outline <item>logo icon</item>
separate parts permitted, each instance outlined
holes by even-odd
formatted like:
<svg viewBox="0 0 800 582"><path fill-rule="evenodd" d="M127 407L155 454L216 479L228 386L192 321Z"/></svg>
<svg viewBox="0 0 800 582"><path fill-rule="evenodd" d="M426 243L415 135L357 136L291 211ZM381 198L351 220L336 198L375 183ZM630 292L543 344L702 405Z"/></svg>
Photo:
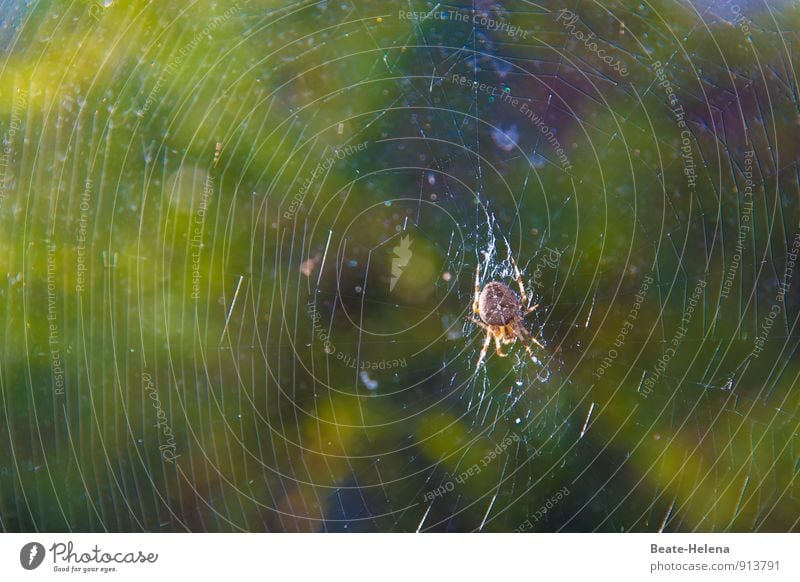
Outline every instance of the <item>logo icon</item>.
<svg viewBox="0 0 800 582"><path fill-rule="evenodd" d="M412 256L412 252L410 249L412 242L409 236L405 236L400 240L400 244L396 246L392 249L395 256L392 260L391 276L390 283L390 292L393 290L403 272L403 270L408 264Z"/></svg>
<svg viewBox="0 0 800 582"><path fill-rule="evenodd" d="M45 557L45 549L43 545L37 542L30 542L23 546L20 552L20 562L23 568L27 570L33 570L40 566Z"/></svg>

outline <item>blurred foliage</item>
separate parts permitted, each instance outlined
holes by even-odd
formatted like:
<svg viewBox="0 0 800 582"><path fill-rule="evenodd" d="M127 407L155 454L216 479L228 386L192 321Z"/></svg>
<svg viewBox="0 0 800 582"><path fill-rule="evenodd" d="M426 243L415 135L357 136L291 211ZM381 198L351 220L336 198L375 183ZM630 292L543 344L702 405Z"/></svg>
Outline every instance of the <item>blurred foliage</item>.
<svg viewBox="0 0 800 582"><path fill-rule="evenodd" d="M433 3L214 1L168 3L100 1L8 4L1 15L0 126L3 136L0 265L8 280L0 288L0 528L5 531L192 530L225 531L512 531L564 486L571 492L533 528L542 531L782 531L799 529L798 276L790 277L790 251L798 231L798 84L794 68L800 24L798 3L616 2L580 4L576 26L628 65L630 77L615 75L558 17L559 3L475 2L475 13L528 30L525 38L472 25L472 1L440 6L469 18L402 18L398 10L431 11ZM489 277L509 276L504 238L524 268L527 285L551 248L562 254L533 287L540 307L531 324L548 346L534 365L517 345L508 359L490 357L485 370L475 371L482 332L467 323L476 263L495 241ZM454 73L524 99L553 130L572 167L565 171L542 130L502 98L451 82ZM697 174L696 188L687 186L681 129L653 66L658 60L683 110ZM393 237L413 223L415 253L395 292L388 287ZM650 394L641 390L678 331L698 281L706 282L692 321ZM622 346L616 344L646 275L654 278ZM484 468L430 503L425 496L474 465ZM754 151L752 209L746 206L746 151ZM514 442L483 467L481 460L511 434ZM335 161L300 195L302 186L328 157ZM346 360L376 363L365 377ZM766 334L763 325L777 305L779 314ZM612 349L617 354L602 374L596 373ZM365 150L348 154L343 147L367 142ZM157 398L144 388L149 373Z"/></svg>

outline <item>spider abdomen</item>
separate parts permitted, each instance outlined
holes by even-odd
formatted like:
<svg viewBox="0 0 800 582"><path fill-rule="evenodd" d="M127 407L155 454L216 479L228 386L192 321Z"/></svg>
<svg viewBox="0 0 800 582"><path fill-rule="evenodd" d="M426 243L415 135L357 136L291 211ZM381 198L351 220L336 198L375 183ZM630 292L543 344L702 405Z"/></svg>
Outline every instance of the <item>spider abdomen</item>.
<svg viewBox="0 0 800 582"><path fill-rule="evenodd" d="M519 297L506 285L499 282L489 282L482 290L480 294L478 304L480 317L483 322L490 325L507 325L520 316L521 307Z"/></svg>

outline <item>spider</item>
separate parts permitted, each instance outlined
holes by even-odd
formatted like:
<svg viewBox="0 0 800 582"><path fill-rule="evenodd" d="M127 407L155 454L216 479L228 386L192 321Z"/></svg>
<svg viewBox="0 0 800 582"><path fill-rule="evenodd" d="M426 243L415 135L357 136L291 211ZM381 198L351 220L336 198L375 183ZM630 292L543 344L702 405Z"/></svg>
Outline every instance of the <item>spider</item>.
<svg viewBox="0 0 800 582"><path fill-rule="evenodd" d="M514 343L519 338L529 353L533 357L530 342L544 348L524 326L522 319L537 309L538 304L522 309L529 302L523 284L520 272L514 259L509 257L514 268L520 293L520 297L503 282L493 281L480 288L480 265L476 267L475 290L472 312L480 318L468 317L471 321L486 330L486 337L478 361L476 369L483 363L492 339L495 343L496 355L507 358L508 354L502 351L501 346Z"/></svg>

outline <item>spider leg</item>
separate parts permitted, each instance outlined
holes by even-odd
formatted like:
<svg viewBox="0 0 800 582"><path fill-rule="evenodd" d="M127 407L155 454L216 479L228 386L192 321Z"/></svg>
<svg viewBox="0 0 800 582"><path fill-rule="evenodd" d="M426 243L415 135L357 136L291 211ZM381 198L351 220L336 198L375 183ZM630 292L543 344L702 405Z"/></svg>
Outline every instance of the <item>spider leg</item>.
<svg viewBox="0 0 800 582"><path fill-rule="evenodd" d="M507 357L509 353L505 353L502 351L501 344L501 339L502 339L500 335L496 335L495 338L495 346L496 354L501 357Z"/></svg>
<svg viewBox="0 0 800 582"><path fill-rule="evenodd" d="M467 319L473 323L483 328L488 330L488 325L483 322L479 319L473 316L467 316Z"/></svg>
<svg viewBox="0 0 800 582"><path fill-rule="evenodd" d="M523 317L527 316L538 308L539 304L535 304L527 309L523 315Z"/></svg>
<svg viewBox="0 0 800 582"><path fill-rule="evenodd" d="M529 301L528 297L523 284L522 277L515 260L514 260L513 256L508 256L514 268L522 302L523 305L528 305ZM529 312L536 308L538 305L529 309Z"/></svg>
<svg viewBox="0 0 800 582"><path fill-rule="evenodd" d="M528 341L529 342L534 344L540 348L545 350L545 346L542 344L535 338L529 333L527 333L523 339ZM529 351L530 353L530 349L528 345L524 340L523 343Z"/></svg>
<svg viewBox="0 0 800 582"><path fill-rule="evenodd" d="M531 342L537 345L539 348L544 349L545 349L545 346L542 344L532 336L529 336L528 339Z"/></svg>
<svg viewBox="0 0 800 582"><path fill-rule="evenodd" d="M476 267L475 283L474 290L473 313L479 314L479 308L480 286L479 280L480 278L480 263Z"/></svg>
<svg viewBox="0 0 800 582"><path fill-rule="evenodd" d="M485 358L491 341L492 337L491 333L487 331L486 337L480 354L478 362L476 366L476 371L479 369Z"/></svg>
<svg viewBox="0 0 800 582"><path fill-rule="evenodd" d="M531 358L535 358L535 355L532 350L528 342L522 341L524 342L522 342L526 350L531 357Z"/></svg>
<svg viewBox="0 0 800 582"><path fill-rule="evenodd" d="M545 346L538 341L530 332L527 328L520 324L514 328L517 334L530 353L530 349L528 343L529 342L536 344L540 349L545 349Z"/></svg>

